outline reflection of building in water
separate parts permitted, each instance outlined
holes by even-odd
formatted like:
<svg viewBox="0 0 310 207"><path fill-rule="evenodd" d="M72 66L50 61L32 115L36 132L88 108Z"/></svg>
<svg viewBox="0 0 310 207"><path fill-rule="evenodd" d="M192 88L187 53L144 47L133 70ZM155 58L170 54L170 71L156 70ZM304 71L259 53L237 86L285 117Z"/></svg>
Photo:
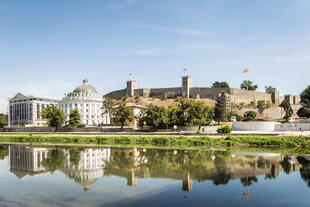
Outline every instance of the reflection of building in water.
<svg viewBox="0 0 310 207"><path fill-rule="evenodd" d="M111 150L107 148L90 148L88 149L84 149L82 150L80 155L80 159L77 165L76 165L70 161L70 155L68 151L67 150L67 154L64 169L62 170L69 178L74 179L74 181L78 183L84 187L82 188L86 191L88 190L90 185L96 182L96 180L104 175L104 171L103 169L110 158Z"/></svg>
<svg viewBox="0 0 310 207"><path fill-rule="evenodd" d="M22 178L29 175L34 175L46 172L45 168L41 165L41 161L47 157L48 149L49 148L36 148L24 146L16 146L12 145L14 146L9 146L10 171L16 175L17 177Z"/></svg>
<svg viewBox="0 0 310 207"><path fill-rule="evenodd" d="M125 159L127 161L122 164L128 168L124 171L120 173L127 178L127 185L130 186L136 186L138 182L137 179L136 171L140 170L139 166L147 163L147 161L146 157L142 156L140 156L140 151L136 148L132 148L134 149L112 149L111 152L111 161L121 161L117 159L121 157L121 160ZM149 177L149 175L148 170L144 170L143 177ZM114 170L114 172L117 172L119 166L115 165L116 166L112 166L117 170ZM143 150L141 151L146 151L147 150Z"/></svg>

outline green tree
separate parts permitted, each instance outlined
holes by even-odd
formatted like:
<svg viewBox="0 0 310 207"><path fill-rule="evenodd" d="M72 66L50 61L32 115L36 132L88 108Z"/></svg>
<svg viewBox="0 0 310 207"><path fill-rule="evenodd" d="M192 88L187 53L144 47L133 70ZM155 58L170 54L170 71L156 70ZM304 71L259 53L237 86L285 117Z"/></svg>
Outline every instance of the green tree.
<svg viewBox="0 0 310 207"><path fill-rule="evenodd" d="M168 123L168 110L164 107L151 104L150 104L144 113L144 119L146 123L147 126L149 126L161 128L167 127Z"/></svg>
<svg viewBox="0 0 310 207"><path fill-rule="evenodd" d="M219 125L221 121L225 121L227 118L227 98L225 93L223 92L217 97L214 109L214 120L218 122Z"/></svg>
<svg viewBox="0 0 310 207"><path fill-rule="evenodd" d="M258 114L254 111L250 110L251 111L246 111L244 114L244 116L242 120L245 121L250 121L255 119L257 115Z"/></svg>
<svg viewBox="0 0 310 207"><path fill-rule="evenodd" d="M132 121L134 118L134 112L132 107L127 106L127 102L124 100L122 100L119 104L113 107L111 113L112 111L113 118L116 122L121 124L121 131L123 131L124 124L129 121Z"/></svg>
<svg viewBox="0 0 310 207"><path fill-rule="evenodd" d="M103 113L107 113L112 111L113 109L113 107L116 103L117 102L113 99L109 97L104 97L103 102L103 107L102 105Z"/></svg>
<svg viewBox="0 0 310 207"><path fill-rule="evenodd" d="M268 94L273 94L276 90L277 89L271 86L265 86L265 92Z"/></svg>
<svg viewBox="0 0 310 207"><path fill-rule="evenodd" d="M204 103L200 101L191 99L180 98L176 100L177 104L169 106L169 121L171 125L186 126L199 126L200 129L202 125L207 125L211 122L213 115L213 110L208 106Z"/></svg>
<svg viewBox="0 0 310 207"><path fill-rule="evenodd" d="M252 81L248 80L245 80L241 83L240 88L246 90L251 90L255 91L258 87L259 86L255 84L254 86L254 83Z"/></svg>
<svg viewBox="0 0 310 207"><path fill-rule="evenodd" d="M310 108L302 107L297 111L297 115L300 117L306 118L310 118Z"/></svg>
<svg viewBox="0 0 310 207"><path fill-rule="evenodd" d="M221 82L217 81L212 84L212 88L230 88L229 84L226 82Z"/></svg>
<svg viewBox="0 0 310 207"><path fill-rule="evenodd" d="M256 108L257 108L259 113L262 114L266 108L267 109L270 108L270 102L268 101L263 100L259 100L258 102L257 100Z"/></svg>
<svg viewBox="0 0 310 207"><path fill-rule="evenodd" d="M280 105L279 105L282 109L283 107L284 113L285 111L285 116L283 118L287 120L293 115L293 110L290 103L288 99L284 99Z"/></svg>
<svg viewBox="0 0 310 207"><path fill-rule="evenodd" d="M3 114L0 114L0 128L2 128L8 125L8 116Z"/></svg>
<svg viewBox="0 0 310 207"><path fill-rule="evenodd" d="M308 86L307 87L307 88L300 94L301 102L302 105L307 108L310 108L310 85Z"/></svg>
<svg viewBox="0 0 310 207"><path fill-rule="evenodd" d="M144 112L140 112L138 116L136 118L138 126L142 128L142 131L145 125L145 116Z"/></svg>
<svg viewBox="0 0 310 207"><path fill-rule="evenodd" d="M62 126L64 124L65 116L63 112L60 108L56 108L54 105L50 105L42 110L41 115L43 119L47 119L49 121L47 122L49 127L56 127L56 131L57 129L57 128Z"/></svg>
<svg viewBox="0 0 310 207"><path fill-rule="evenodd" d="M302 106L297 112L297 115L300 117L310 118L310 84L300 95L301 101L299 102L303 105Z"/></svg>
<svg viewBox="0 0 310 207"><path fill-rule="evenodd" d="M71 127L78 127L82 126L80 114L79 109L75 108L73 110L72 108L69 114L69 124L67 124Z"/></svg>

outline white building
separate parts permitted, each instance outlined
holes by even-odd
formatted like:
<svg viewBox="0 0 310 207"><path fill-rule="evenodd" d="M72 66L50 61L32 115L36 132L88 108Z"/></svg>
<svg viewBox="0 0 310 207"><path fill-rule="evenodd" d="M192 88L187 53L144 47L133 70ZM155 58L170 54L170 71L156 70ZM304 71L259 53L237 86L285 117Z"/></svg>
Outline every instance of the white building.
<svg viewBox="0 0 310 207"><path fill-rule="evenodd" d="M27 96L23 94L19 93L17 93L13 98L9 99L9 105L8 116L9 126L42 126L46 124L46 120L42 119L41 115L40 117L40 112L46 107L52 104L57 105L58 104L58 100L49 98L38 97L34 96Z"/></svg>
<svg viewBox="0 0 310 207"><path fill-rule="evenodd" d="M87 126L96 126L104 124L110 124L110 118L109 113L104 113L104 110L102 109L103 103L103 96L97 92L95 88L88 84L88 80L83 80L83 84L75 88L73 92L69 93L60 101L58 106L62 109L66 116L67 120L69 119L69 115L71 110L75 108L79 109L81 116L81 122Z"/></svg>

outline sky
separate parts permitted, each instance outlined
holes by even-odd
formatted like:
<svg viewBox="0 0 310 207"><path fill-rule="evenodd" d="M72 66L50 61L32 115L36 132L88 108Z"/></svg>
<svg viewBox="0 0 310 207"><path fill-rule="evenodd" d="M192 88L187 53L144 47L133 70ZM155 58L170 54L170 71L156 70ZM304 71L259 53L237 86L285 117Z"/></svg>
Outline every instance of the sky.
<svg viewBox="0 0 310 207"><path fill-rule="evenodd" d="M281 94L299 94L310 82L310 0L154 0L0 0L0 113L6 112L9 98L20 92L25 94L56 98L62 98L64 94L70 92L86 78L100 93L105 94L111 91L125 88L127 79L136 79L140 88L163 87L176 87L181 85L181 75L191 75L193 79L193 86L208 87L215 81L227 81L231 87L239 88L242 80L250 80L259 85L258 91L264 91L264 86L271 85L277 88ZM251 72L245 74L241 71L247 66ZM181 72L184 67L187 72Z"/></svg>

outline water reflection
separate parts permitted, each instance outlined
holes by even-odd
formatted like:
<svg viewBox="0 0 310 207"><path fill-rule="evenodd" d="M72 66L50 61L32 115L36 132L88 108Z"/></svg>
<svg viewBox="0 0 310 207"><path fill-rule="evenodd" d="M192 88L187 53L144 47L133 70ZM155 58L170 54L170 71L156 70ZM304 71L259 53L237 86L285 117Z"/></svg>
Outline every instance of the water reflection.
<svg viewBox="0 0 310 207"><path fill-rule="evenodd" d="M180 188L184 191L193 191L193 181L201 182L208 180L212 181L214 185L224 185L230 182L230 180L240 179L241 184L246 187L258 183L257 176L263 175L265 180L276 179L282 171L287 174L296 171L300 171L301 178L310 186L310 156L305 156L285 155L273 153L232 152L226 151L175 150L142 149L134 148L130 149L110 148L75 148L71 147L61 148L25 146L21 145L0 146L0 160L9 155L9 162L10 172L22 179L28 176L33 176L60 171L68 178L73 180L77 183L86 191L100 178L106 176L116 176L126 178L128 186L138 186L138 179L149 178L161 178L177 180L181 181Z"/></svg>

